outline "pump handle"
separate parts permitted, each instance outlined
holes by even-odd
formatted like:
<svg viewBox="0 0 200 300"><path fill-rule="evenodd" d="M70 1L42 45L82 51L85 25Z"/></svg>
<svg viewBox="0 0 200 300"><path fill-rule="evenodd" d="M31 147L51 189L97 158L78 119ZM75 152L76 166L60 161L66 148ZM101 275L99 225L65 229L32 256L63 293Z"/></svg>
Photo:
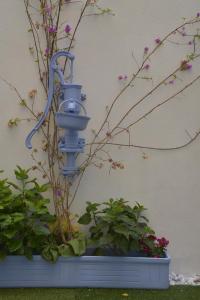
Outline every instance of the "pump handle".
<svg viewBox="0 0 200 300"><path fill-rule="evenodd" d="M25 144L28 149L32 148L31 140L33 136L39 129L45 120L49 112L52 102L54 91L54 72L58 72L58 74L62 84L67 84L64 80L64 76L59 67L57 64L57 59L61 56L63 56L70 59L71 62L70 67L70 83L72 83L73 79L73 67L74 55L69 52L65 51L58 51L52 56L49 69L49 81L48 94L47 103L43 114L36 125L35 126L28 135L25 141Z"/></svg>

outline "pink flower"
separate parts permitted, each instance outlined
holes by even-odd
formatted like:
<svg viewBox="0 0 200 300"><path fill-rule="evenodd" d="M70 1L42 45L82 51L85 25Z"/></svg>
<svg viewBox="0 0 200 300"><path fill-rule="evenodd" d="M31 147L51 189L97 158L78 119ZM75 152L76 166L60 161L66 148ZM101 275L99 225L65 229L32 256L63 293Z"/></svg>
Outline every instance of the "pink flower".
<svg viewBox="0 0 200 300"><path fill-rule="evenodd" d="M45 12L49 15L51 15L52 9L49 5L46 5L45 10Z"/></svg>
<svg viewBox="0 0 200 300"><path fill-rule="evenodd" d="M128 76L126 75L122 76L124 75L119 75L118 78L118 80L127 80Z"/></svg>
<svg viewBox="0 0 200 300"><path fill-rule="evenodd" d="M147 54L149 50L149 48L147 47L144 48L144 53Z"/></svg>
<svg viewBox="0 0 200 300"><path fill-rule="evenodd" d="M161 44L161 42L160 38L156 38L155 41L156 44Z"/></svg>
<svg viewBox="0 0 200 300"><path fill-rule="evenodd" d="M65 27L64 31L68 34L69 32L70 34L71 28L71 27L68 23Z"/></svg>
<svg viewBox="0 0 200 300"><path fill-rule="evenodd" d="M60 189L57 189L55 193L57 197L61 197L62 195L62 193Z"/></svg>
<svg viewBox="0 0 200 300"><path fill-rule="evenodd" d="M57 27L55 26L52 26L48 27L48 32L51 33L56 33L57 31Z"/></svg>
<svg viewBox="0 0 200 300"><path fill-rule="evenodd" d="M189 41L188 44L188 45L192 45L193 43L193 41Z"/></svg>
<svg viewBox="0 0 200 300"><path fill-rule="evenodd" d="M45 50L45 55L48 56L50 50L51 49L47 48Z"/></svg>
<svg viewBox="0 0 200 300"><path fill-rule="evenodd" d="M190 64L185 60L184 59L181 63L180 68L181 71L184 71L192 69L192 65Z"/></svg>
<svg viewBox="0 0 200 300"><path fill-rule="evenodd" d="M200 12L198 12L196 16L199 17L200 17Z"/></svg>
<svg viewBox="0 0 200 300"><path fill-rule="evenodd" d="M147 70L151 67L150 66L149 64L146 64L143 69Z"/></svg>
<svg viewBox="0 0 200 300"><path fill-rule="evenodd" d="M167 83L171 84L174 84L174 80L171 80Z"/></svg>

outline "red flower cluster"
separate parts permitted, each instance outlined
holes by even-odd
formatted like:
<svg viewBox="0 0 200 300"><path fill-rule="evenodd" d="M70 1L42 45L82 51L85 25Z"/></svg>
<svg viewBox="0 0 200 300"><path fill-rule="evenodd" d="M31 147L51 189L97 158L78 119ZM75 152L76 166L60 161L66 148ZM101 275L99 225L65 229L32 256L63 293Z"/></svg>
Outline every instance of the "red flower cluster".
<svg viewBox="0 0 200 300"><path fill-rule="evenodd" d="M145 237L143 237L145 238L139 241L140 245L140 251L141 251L146 255L152 257L161 257L166 254L165 253L166 248L169 243L169 241L165 238L164 237L158 238L154 235L149 235Z"/></svg>
<svg viewBox="0 0 200 300"><path fill-rule="evenodd" d="M168 239L167 241L164 237L160 238L157 238L157 241L159 246L164 248L167 247L167 246L169 243Z"/></svg>

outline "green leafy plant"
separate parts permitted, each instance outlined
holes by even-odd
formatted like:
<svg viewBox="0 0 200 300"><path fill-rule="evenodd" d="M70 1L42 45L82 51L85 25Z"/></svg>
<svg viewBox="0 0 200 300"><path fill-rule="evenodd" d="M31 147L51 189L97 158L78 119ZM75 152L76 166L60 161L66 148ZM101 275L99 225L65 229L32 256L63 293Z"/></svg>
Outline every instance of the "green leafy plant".
<svg viewBox="0 0 200 300"><path fill-rule="evenodd" d="M14 173L19 183L18 185L5 179L0 180L0 258L2 259L7 255L11 254L16 255L24 255L31 260L33 254L41 254L47 246L49 247L55 243L54 239L49 230L48 224L54 221L55 217L50 214L48 210L47 205L50 200L42 196L42 193L48 190L48 184L38 185L36 178L31 179L29 176L29 170L25 170L18 166Z"/></svg>
<svg viewBox="0 0 200 300"><path fill-rule="evenodd" d="M137 202L135 206L130 207L124 199L111 199L108 201L103 203L103 209L101 204L95 203L87 202L86 212L80 217L78 222L85 225L92 224L92 225L89 229L90 235L88 243L91 246L95 248L94 254L105 254L110 253L116 255L123 255L132 251L136 251L145 256L153 256L159 257L164 256L168 241L164 238L159 239L155 237L154 230L149 227L148 220L144 214L145 208Z"/></svg>
<svg viewBox="0 0 200 300"><path fill-rule="evenodd" d="M26 170L18 166L14 173L19 184L11 182L7 179L0 180L0 259L4 259L6 255L25 255L28 259L32 258L33 254L40 254L46 260L52 262L56 262L59 256L79 256L86 252L86 242L85 235L79 231L77 227L74 224L72 235L66 244L62 244L62 241L57 231L59 219L49 213L47 205L49 204L50 200L42 196L42 193L46 192L49 187L48 184L39 185L36 178L30 178L29 173L30 169ZM67 227L67 225L62 223L61 225Z"/></svg>

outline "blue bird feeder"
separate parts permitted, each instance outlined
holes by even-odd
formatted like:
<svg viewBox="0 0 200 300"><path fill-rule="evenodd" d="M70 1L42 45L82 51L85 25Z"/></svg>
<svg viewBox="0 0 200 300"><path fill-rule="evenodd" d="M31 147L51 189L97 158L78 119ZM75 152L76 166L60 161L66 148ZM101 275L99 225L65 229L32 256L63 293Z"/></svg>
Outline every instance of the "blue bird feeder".
<svg viewBox="0 0 200 300"><path fill-rule="evenodd" d="M87 97L81 93L82 86L77 84L73 84L73 62L75 57L71 53L64 51L59 51L53 55L51 59L49 71L49 84L47 105L46 106L43 114L36 125L31 131L27 137L25 143L26 147L30 149L32 148L31 140L33 136L39 129L47 117L52 104L52 101L54 93L54 77L56 73L60 81L61 93L58 111L55 114L55 119L56 125L60 128L64 129L64 136L60 138L60 143L59 141L58 147L60 151L66 154L66 162L62 170L62 174L65 176L72 177L80 171L76 165L76 161L77 153L84 152L85 139L79 137L78 131L85 130L90 119L87 115L86 109L82 103ZM61 68L57 62L57 59L62 56L67 57L70 61L70 71L69 82L65 81L63 72L62 72Z"/></svg>

